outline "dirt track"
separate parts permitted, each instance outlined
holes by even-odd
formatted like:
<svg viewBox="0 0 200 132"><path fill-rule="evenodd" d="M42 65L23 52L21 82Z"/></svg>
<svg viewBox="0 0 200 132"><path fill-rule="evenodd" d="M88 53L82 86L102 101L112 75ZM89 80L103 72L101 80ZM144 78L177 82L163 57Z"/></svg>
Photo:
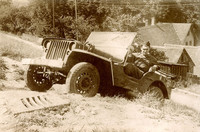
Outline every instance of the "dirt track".
<svg viewBox="0 0 200 132"><path fill-rule="evenodd" d="M179 89L175 89L172 91L171 100L173 100L175 102L179 103L183 105L185 105L196 110L200 112L200 95L198 94L194 94L196 93L189 92L185 90Z"/></svg>

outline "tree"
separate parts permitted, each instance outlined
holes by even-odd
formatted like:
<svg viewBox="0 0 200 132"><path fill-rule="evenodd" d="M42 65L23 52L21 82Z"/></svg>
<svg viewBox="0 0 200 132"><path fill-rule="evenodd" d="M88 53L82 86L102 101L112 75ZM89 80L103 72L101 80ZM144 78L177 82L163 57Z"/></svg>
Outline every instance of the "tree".
<svg viewBox="0 0 200 132"><path fill-rule="evenodd" d="M78 33L79 40L84 40L87 38L91 31L111 31L134 32L138 30L138 23L143 21L144 18L147 19L154 17L160 22L189 22L196 23L200 21L199 17L200 7L195 5L189 6L185 6L180 3L175 2L174 6L169 6L163 5L162 0L143 0L146 5L139 5L138 7L131 5L128 1L130 0L126 0L118 3L124 3L121 5L118 4L114 5L110 5L99 3L95 3L82 1L78 1L78 19L76 23L75 16L75 7L73 1L72 2L64 0L54 0L55 4L55 10L54 14L55 22L55 30L53 30L53 17L52 0L31 0L30 4L26 7L20 8L13 7L10 0L6 3L2 3L0 0L0 28L3 30L15 33L21 33L28 32L41 37L47 36L66 37L75 39Z"/></svg>
<svg viewBox="0 0 200 132"><path fill-rule="evenodd" d="M45 36L52 36L53 32L52 19L53 19L52 14L52 10L50 0L44 1L37 0L33 0L28 7L30 10L30 15L32 19L31 20L31 26L29 27L29 31L33 34L35 35L44 37Z"/></svg>
<svg viewBox="0 0 200 132"><path fill-rule="evenodd" d="M42 36L47 36L51 35L59 37L63 37L67 36L69 38L74 38L75 40L77 33L78 35L80 40L84 40L88 37L89 33L95 29L99 29L99 27L97 22L103 21L98 18L98 17L103 14L103 9L100 13L96 5L94 8L91 4L86 6L83 4L79 3L78 18L77 22L76 24L74 6L71 2L63 1L59 3L57 1L55 4L55 10L54 14L55 22L55 31L53 31L53 19L52 4L50 0L42 1L38 0L34 0L31 4L33 14L32 17L32 24L30 28L30 31L35 34Z"/></svg>
<svg viewBox="0 0 200 132"><path fill-rule="evenodd" d="M16 34L19 33L24 33L30 25L30 16L29 18L28 13L26 9L26 8L23 7L19 8L13 7L12 6L4 8L4 12L0 17L0 21L2 28L2 30L8 31Z"/></svg>
<svg viewBox="0 0 200 132"><path fill-rule="evenodd" d="M11 6L12 0L1 0L0 3L0 8L4 8L6 6Z"/></svg>
<svg viewBox="0 0 200 132"><path fill-rule="evenodd" d="M141 14L143 18L148 20L152 18L153 17L157 18L157 16L159 16L161 11L163 10L162 6L161 5L161 0L144 0L145 5L139 10L141 10Z"/></svg>
<svg viewBox="0 0 200 132"><path fill-rule="evenodd" d="M192 5L184 5L186 6L182 5L182 10L183 8L184 13L186 16L186 22L191 23L200 23L200 6L198 5L193 4L195 5L190 4Z"/></svg>
<svg viewBox="0 0 200 132"><path fill-rule="evenodd" d="M137 24L140 20L141 18L140 11L136 8L134 6L130 6L129 4L125 6L119 6L113 5L107 9L109 12L105 20L102 25L104 31L116 31L129 32L133 32L137 31Z"/></svg>
<svg viewBox="0 0 200 132"><path fill-rule="evenodd" d="M175 4L172 6L167 6L165 10L164 8L161 13L158 15L157 16L157 20L160 22L175 23L183 23L187 22L187 17L183 10L180 6L181 5Z"/></svg>
<svg viewBox="0 0 200 132"><path fill-rule="evenodd" d="M157 20L160 22L178 23L199 23L200 21L200 6L193 4L184 4L177 0L173 0L175 1L168 5L163 5L164 9L163 7L158 14L156 16Z"/></svg>

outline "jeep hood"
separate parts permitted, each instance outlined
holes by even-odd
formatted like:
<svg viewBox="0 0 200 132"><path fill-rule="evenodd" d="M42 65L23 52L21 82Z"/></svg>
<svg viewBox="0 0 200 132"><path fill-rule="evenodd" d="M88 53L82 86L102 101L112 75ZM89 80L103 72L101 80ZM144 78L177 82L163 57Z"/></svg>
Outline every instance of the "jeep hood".
<svg viewBox="0 0 200 132"><path fill-rule="evenodd" d="M103 56L107 58L111 58L115 60L116 61L122 61L124 58L127 52L127 47L132 44L134 39L136 35L136 32L92 32L89 36L86 42L88 42L95 46L95 48L94 53L99 54L97 55Z"/></svg>

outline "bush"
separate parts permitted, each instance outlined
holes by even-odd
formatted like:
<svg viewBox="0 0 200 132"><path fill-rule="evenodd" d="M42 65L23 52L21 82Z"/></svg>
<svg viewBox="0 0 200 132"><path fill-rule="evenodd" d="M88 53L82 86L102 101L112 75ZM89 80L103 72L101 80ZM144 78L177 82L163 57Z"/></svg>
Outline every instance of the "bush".
<svg viewBox="0 0 200 132"><path fill-rule="evenodd" d="M16 52L11 49L4 49L0 52L2 52L1 55L7 57L12 58L10 59L21 60L22 57L23 59L23 55L18 52Z"/></svg>
<svg viewBox="0 0 200 132"><path fill-rule="evenodd" d="M148 91L148 92L145 93L140 95L139 96L135 101L136 101L136 103L142 104L144 106L150 107L154 109L161 109L164 105L164 99L160 99L156 98L154 94L156 93L152 93Z"/></svg>
<svg viewBox="0 0 200 132"><path fill-rule="evenodd" d="M5 63L3 59L1 57L0 59L0 79L1 79L5 80L6 78L5 71L7 68Z"/></svg>

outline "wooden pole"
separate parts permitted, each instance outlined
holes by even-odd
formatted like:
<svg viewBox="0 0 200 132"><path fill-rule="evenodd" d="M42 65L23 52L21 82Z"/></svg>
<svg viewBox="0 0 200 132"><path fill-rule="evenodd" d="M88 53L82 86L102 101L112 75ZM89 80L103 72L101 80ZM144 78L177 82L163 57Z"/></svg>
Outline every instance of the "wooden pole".
<svg viewBox="0 0 200 132"><path fill-rule="evenodd" d="M54 0L52 0L52 4L53 16L53 32L55 36L55 11Z"/></svg>
<svg viewBox="0 0 200 132"><path fill-rule="evenodd" d="M75 25L76 30L75 28L76 32L76 40L78 40L78 35L77 22L77 16L78 18L77 13L77 2L78 1L74 0L75 8L75 23L76 27Z"/></svg>

